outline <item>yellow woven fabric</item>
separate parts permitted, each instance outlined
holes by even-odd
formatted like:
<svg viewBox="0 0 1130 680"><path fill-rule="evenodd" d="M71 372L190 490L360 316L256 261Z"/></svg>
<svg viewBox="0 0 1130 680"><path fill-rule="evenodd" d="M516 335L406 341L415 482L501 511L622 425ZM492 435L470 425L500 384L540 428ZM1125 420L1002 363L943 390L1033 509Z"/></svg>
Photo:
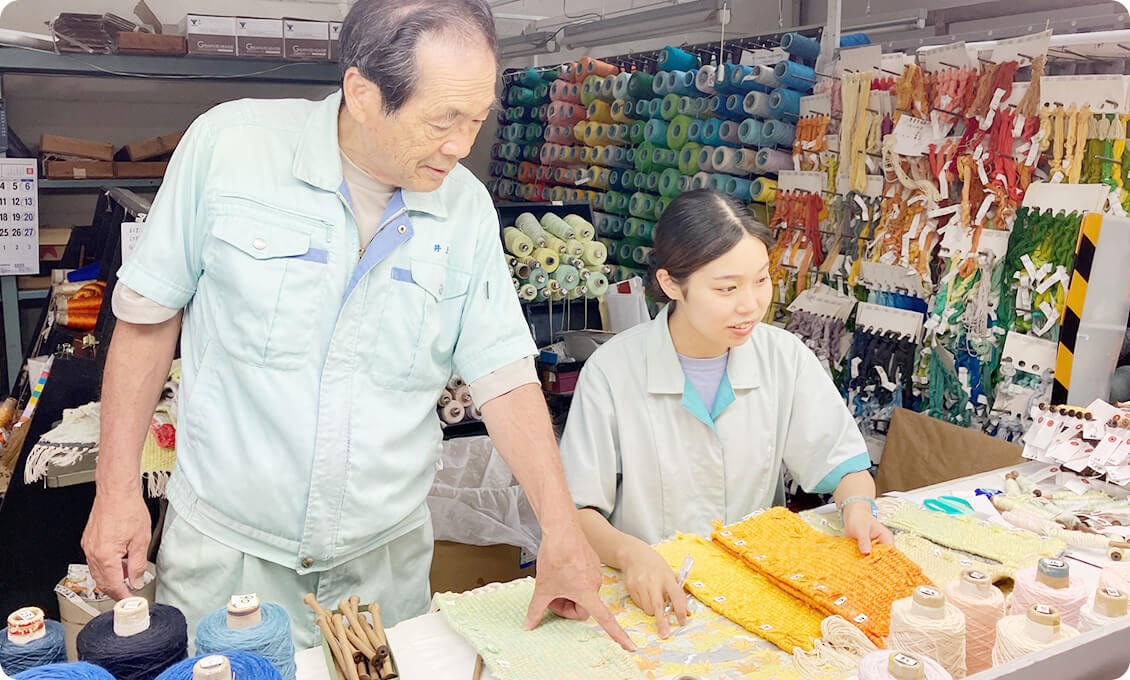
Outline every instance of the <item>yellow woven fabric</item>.
<svg viewBox="0 0 1130 680"><path fill-rule="evenodd" d="M742 561L706 539L696 535L679 534L674 539L658 544L654 548L677 570L687 553L695 559L685 586L687 590L717 613L790 653L797 647L811 652L815 638L820 637L822 614L777 586L762 574L747 567Z"/></svg>
<svg viewBox="0 0 1130 680"><path fill-rule="evenodd" d="M1034 566L1040 557L1059 557L1067 547L1061 539L1040 536L1026 530L1016 529L966 516L949 515L924 509L908 503L901 506L885 523L890 527L911 532L939 544L996 561L1013 570Z"/></svg>
<svg viewBox="0 0 1130 680"><path fill-rule="evenodd" d="M141 462L141 473L162 472L171 473L175 465L176 453L176 448L162 448L152 433L147 431L147 435L144 443Z"/></svg>
<svg viewBox="0 0 1130 680"><path fill-rule="evenodd" d="M860 555L856 540L830 536L814 529L798 516L782 507L775 507L737 523L716 528L711 537L729 552L741 558L746 564L763 573L776 584L827 616L839 615L856 626L879 647L889 632L890 610L894 601L910 596L917 585L932 584L919 567L892 545L875 544L870 555Z"/></svg>

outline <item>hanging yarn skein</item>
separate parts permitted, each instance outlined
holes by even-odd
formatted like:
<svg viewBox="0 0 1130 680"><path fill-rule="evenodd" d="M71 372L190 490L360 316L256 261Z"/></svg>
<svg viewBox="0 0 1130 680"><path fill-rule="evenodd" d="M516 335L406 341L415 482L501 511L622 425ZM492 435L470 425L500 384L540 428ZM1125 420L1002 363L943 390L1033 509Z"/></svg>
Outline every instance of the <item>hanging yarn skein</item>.
<svg viewBox="0 0 1130 680"><path fill-rule="evenodd" d="M202 655L186 659L172 666L159 675L156 680L193 680L195 670L209 680L279 680L280 674L268 659L255 653L239 651L229 651L222 654Z"/></svg>
<svg viewBox="0 0 1130 680"><path fill-rule="evenodd" d="M974 570L965 570L959 579L950 582L946 587L946 596L949 601L964 613L966 621L966 672L971 675L992 667L992 649L995 643L997 624L1004 614L1004 596L1001 590L992 584L988 576L982 572Z"/></svg>
<svg viewBox="0 0 1130 680"><path fill-rule="evenodd" d="M109 672L99 666L85 662L76 662L74 663L58 663L35 667L12 676L12 680L115 680Z"/></svg>
<svg viewBox="0 0 1130 680"><path fill-rule="evenodd" d="M175 607L159 604L151 605L140 596L120 600L111 611L105 612L91 620L79 634L76 643L79 659L96 664L106 669L118 680L149 680L187 656L187 625L184 615Z"/></svg>
<svg viewBox="0 0 1130 680"><path fill-rule="evenodd" d="M1081 581L1070 579L1069 568L1066 562L1057 559L1041 558L1037 567L1020 570L1016 573L1014 589L1009 599L1009 614L1018 615L1025 613L1032 604L1046 604L1056 608L1064 623L1077 628L1081 611L1088 599L1088 589Z"/></svg>
<svg viewBox="0 0 1130 680"><path fill-rule="evenodd" d="M889 649L901 651L916 655L924 655L936 660L953 678L964 678L966 674L966 623L964 613L953 604L947 602L942 592L932 586L918 586L911 597L895 601L892 605L890 633L886 641Z"/></svg>
<svg viewBox="0 0 1130 680"><path fill-rule="evenodd" d="M1007 616L1001 619L997 627L997 638L992 654L993 666L998 666L1066 640L1077 637L1079 633L1077 629L1062 623L1059 611L1053 607L1045 604L1032 604L1026 614Z"/></svg>
<svg viewBox="0 0 1130 680"><path fill-rule="evenodd" d="M859 667L858 680L952 680L951 677L939 663L925 656L910 654L899 651L881 650L867 655L861 661Z"/></svg>
<svg viewBox="0 0 1130 680"><path fill-rule="evenodd" d="M255 595L233 596L226 607L215 610L203 618L198 625L195 636L195 649L201 655L232 651L252 652L266 658L277 670L283 680L294 680L296 672L294 658L295 652L291 630L291 622L286 612L281 606L271 603L261 603Z"/></svg>
<svg viewBox="0 0 1130 680"><path fill-rule="evenodd" d="M0 668L9 675L37 667L66 661L65 639L62 625L55 621L46 620L42 609L35 607L25 607L12 612L7 619L7 627L0 631Z"/></svg>

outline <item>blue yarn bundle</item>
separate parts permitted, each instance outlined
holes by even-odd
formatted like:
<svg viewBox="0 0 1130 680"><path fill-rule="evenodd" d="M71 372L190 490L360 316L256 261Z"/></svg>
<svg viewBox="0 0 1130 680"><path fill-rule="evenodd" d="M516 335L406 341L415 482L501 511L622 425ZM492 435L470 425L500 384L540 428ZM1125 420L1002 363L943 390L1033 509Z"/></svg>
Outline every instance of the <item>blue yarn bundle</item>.
<svg viewBox="0 0 1130 680"><path fill-rule="evenodd" d="M0 629L0 665L7 674L12 675L36 667L66 661L65 639L62 625L57 621L45 620L46 633L44 637L22 645L9 641L6 628Z"/></svg>
<svg viewBox="0 0 1130 680"><path fill-rule="evenodd" d="M260 655L251 652L229 651L221 654L229 660L233 679L238 680L280 680L279 673L269 660ZM156 680L192 680L194 667L197 662L210 655L206 654L186 659L172 666L157 676Z"/></svg>
<svg viewBox="0 0 1130 680"><path fill-rule="evenodd" d="M797 33L787 33L781 40L781 47L790 54L804 60L816 60L820 53L820 41Z"/></svg>
<svg viewBox="0 0 1130 680"><path fill-rule="evenodd" d="M681 70L685 71L700 67L700 60L695 56L685 51L673 46L666 46L660 52L658 56L658 62L660 69L668 71Z"/></svg>
<svg viewBox="0 0 1130 680"><path fill-rule="evenodd" d="M811 67L795 61L780 61L774 68L774 75L783 87L803 93L811 92L816 81L815 70Z"/></svg>
<svg viewBox="0 0 1130 680"><path fill-rule="evenodd" d="M113 676L107 671L99 666L84 662L58 663L33 668L19 673L13 676L13 680L114 680Z"/></svg>
<svg viewBox="0 0 1130 680"><path fill-rule="evenodd" d="M291 629L291 622L284 608L274 603L263 603L260 608L261 620L257 625L244 629L235 629L227 627L227 611L225 607L213 611L201 620L196 631L195 644L198 654L218 653L232 651L252 652L266 658L275 668L284 680L294 680L296 674L295 653Z"/></svg>
<svg viewBox="0 0 1130 680"><path fill-rule="evenodd" d="M96 664L104 668L119 680L149 680L166 669L187 656L187 625L184 615L175 607L159 604L150 604L150 628L130 637L119 637L114 631L114 610L107 611L92 619L77 636L76 645L79 659Z"/></svg>

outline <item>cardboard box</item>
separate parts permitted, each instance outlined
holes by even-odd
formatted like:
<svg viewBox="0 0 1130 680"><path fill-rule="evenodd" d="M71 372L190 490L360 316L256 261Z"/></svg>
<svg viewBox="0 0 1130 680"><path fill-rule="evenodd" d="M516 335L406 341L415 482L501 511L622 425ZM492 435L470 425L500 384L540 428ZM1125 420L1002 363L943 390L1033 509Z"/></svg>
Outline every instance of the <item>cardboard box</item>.
<svg viewBox="0 0 1130 680"><path fill-rule="evenodd" d="M238 57L263 58L283 58L283 23L281 19L268 19L245 17L236 17L236 52Z"/></svg>
<svg viewBox="0 0 1130 680"><path fill-rule="evenodd" d="M43 163L45 177L49 179L101 179L114 177L114 163L109 161L60 161L48 160Z"/></svg>
<svg viewBox="0 0 1130 680"><path fill-rule="evenodd" d="M503 582L534 575L534 566L521 567L521 549L514 546L503 545L477 546L445 541L435 541L430 578L432 592L464 592L493 582Z"/></svg>
<svg viewBox="0 0 1130 680"><path fill-rule="evenodd" d="M116 52L120 54L133 54L182 56L186 54L186 41L184 35L146 33L142 32L121 32L116 35Z"/></svg>
<svg viewBox="0 0 1130 680"><path fill-rule="evenodd" d="M339 38L342 22L329 22L329 59L336 62L340 60Z"/></svg>
<svg viewBox="0 0 1130 680"><path fill-rule="evenodd" d="M329 27L328 22L287 18L283 19L284 57L292 60L325 61L329 60Z"/></svg>
<svg viewBox="0 0 1130 680"><path fill-rule="evenodd" d="M166 134L162 136L130 143L122 148L126 160L147 160L171 154L184 136L184 132L175 132L171 134Z"/></svg>
<svg viewBox="0 0 1130 680"><path fill-rule="evenodd" d="M168 165L168 161L159 161L155 162L114 162L114 176L118 178L163 178Z"/></svg>
<svg viewBox="0 0 1130 680"><path fill-rule="evenodd" d="M1021 455L1022 447L987 435L902 408L895 408L879 465L876 483L878 492L905 491L1026 462Z"/></svg>
<svg viewBox="0 0 1130 680"><path fill-rule="evenodd" d="M111 161L113 157L113 147L110 143L92 141L53 135L41 135L39 154L48 154L76 158L103 161Z"/></svg>
<svg viewBox="0 0 1130 680"><path fill-rule="evenodd" d="M234 17L196 14L187 14L177 27L186 37L186 48L189 55L234 57L236 53L236 21Z"/></svg>

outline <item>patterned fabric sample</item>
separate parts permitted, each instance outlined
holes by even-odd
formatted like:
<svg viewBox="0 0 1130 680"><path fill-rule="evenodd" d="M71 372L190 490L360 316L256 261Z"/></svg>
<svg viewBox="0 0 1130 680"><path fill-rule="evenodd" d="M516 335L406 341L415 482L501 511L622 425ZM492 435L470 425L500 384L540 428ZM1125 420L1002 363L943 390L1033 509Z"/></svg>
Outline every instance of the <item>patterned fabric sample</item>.
<svg viewBox="0 0 1130 680"><path fill-rule="evenodd" d="M924 509L906 502L885 522L890 528L908 531L942 545L996 561L1014 570L1034 566L1040 557L1059 557L1067 547L1061 539L1039 536L1026 530L1016 529L967 516L949 515Z"/></svg>
<svg viewBox="0 0 1130 680"><path fill-rule="evenodd" d="M748 567L738 558L699 536L679 534L676 538L657 545L656 549L674 569L678 568L684 556L690 554L695 560L685 586L698 600L747 630L772 642L790 654L797 646L811 652L814 640L820 636L820 625L823 617L819 612L780 588L764 575Z"/></svg>
<svg viewBox="0 0 1130 680"><path fill-rule="evenodd" d="M807 603L826 616L839 615L854 624L876 644L881 646L889 631L890 609L894 601L911 595L915 586L931 583L921 569L893 546L876 544L869 556L860 555L856 540L830 536L813 529L802 518L782 507L775 507L737 523L716 528L711 537L730 553L741 558L746 564L763 573L780 587Z"/></svg>
<svg viewBox="0 0 1130 680"><path fill-rule="evenodd" d="M462 594L446 593L436 595L435 600L449 625L475 649L497 680L575 679L580 680L635 680L643 677L631 657L605 634L587 623L548 615L535 631L525 631L521 626L534 591L534 579L526 578L503 584L492 585Z"/></svg>

